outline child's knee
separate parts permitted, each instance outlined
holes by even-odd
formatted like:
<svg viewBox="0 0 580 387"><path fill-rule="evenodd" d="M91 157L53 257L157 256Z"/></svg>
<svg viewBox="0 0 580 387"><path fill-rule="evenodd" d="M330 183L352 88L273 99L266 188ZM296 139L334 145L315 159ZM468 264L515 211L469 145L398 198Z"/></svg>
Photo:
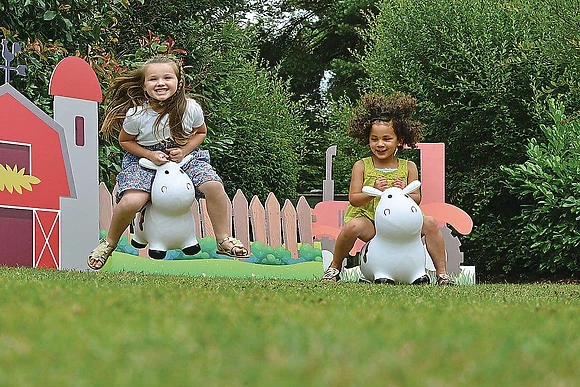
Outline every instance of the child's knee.
<svg viewBox="0 0 580 387"><path fill-rule="evenodd" d="M204 194L208 198L217 197L226 195L224 186L221 182L217 181L209 181L202 184L197 189Z"/></svg>
<svg viewBox="0 0 580 387"><path fill-rule="evenodd" d="M430 216L425 216L423 220L423 233L426 234L437 232L439 232L439 226L437 221L434 217Z"/></svg>
<svg viewBox="0 0 580 387"><path fill-rule="evenodd" d="M135 193L131 192L127 192L122 196L120 201L117 206L121 209L128 212L132 212L136 213L138 211L146 204L150 197L150 195L145 192Z"/></svg>
<svg viewBox="0 0 580 387"><path fill-rule="evenodd" d="M366 234L373 233L374 235L374 230L375 229L371 230L373 224L369 222L368 224L363 222L357 221L354 219L345 224L342 231L345 235L351 238L357 238L361 236Z"/></svg>

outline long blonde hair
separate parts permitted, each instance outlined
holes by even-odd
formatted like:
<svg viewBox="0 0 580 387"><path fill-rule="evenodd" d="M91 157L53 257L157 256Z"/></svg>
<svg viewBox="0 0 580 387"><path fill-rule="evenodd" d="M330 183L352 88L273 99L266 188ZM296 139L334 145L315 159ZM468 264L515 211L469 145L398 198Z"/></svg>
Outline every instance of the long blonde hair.
<svg viewBox="0 0 580 387"><path fill-rule="evenodd" d="M148 66L159 63L168 64L172 67L178 79L178 86L176 92L167 100L159 105L162 109L154 123L154 131L156 136L160 132L159 125L164 116L168 116L168 122L172 139L179 145L184 145L188 139L183 127L183 118L187 105L184 83L185 79L181 63L165 56L159 56L151 59L138 68L128 73L117 77L105 93L106 104L104 120L100 132L107 136L112 136L120 131L128 110L146 104L150 98L144 90L145 73Z"/></svg>

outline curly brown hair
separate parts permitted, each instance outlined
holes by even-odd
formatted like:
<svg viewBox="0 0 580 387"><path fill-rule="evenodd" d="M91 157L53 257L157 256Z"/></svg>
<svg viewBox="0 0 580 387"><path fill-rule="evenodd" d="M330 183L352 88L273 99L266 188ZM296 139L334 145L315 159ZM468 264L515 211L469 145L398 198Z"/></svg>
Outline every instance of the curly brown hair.
<svg viewBox="0 0 580 387"><path fill-rule="evenodd" d="M108 102L105 111L105 117L101 129L102 134L110 136L120 131L128 109L143 105L149 101L149 97L143 89L145 72L148 66L159 63L169 64L173 69L178 79L178 85L177 90L168 100L163 103L163 109L159 114L154 124L155 131L159 130L159 124L163 117L167 115L172 139L179 145L183 145L187 142L188 138L182 125L182 120L187 106L185 89L184 85L185 79L183 68L181 62L165 56L159 56L151 59L137 69L116 78L105 94L105 98Z"/></svg>
<svg viewBox="0 0 580 387"><path fill-rule="evenodd" d="M347 135L355 139L362 145L368 145L370 132L373 123L378 122L392 122L395 133L398 137L403 139L403 144L412 148L416 148L416 143L421 140L422 134L423 124L410 118L417 105L417 100L410 96L400 93L394 93L387 97L382 94L366 94L361 97L360 105L354 109L355 116L349 119Z"/></svg>

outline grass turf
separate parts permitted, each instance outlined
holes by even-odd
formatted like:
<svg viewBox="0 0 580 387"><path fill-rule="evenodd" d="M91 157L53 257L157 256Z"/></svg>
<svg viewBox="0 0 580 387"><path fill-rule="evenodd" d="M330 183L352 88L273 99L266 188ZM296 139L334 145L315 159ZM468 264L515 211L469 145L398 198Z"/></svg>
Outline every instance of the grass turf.
<svg viewBox="0 0 580 387"><path fill-rule="evenodd" d="M580 374L577 365L580 354L580 333L576 321L580 303L580 292L577 285L514 285L504 284L448 287L426 286L385 286L354 283L322 284L314 280L244 279L117 273L84 273L22 268L0 268L0 386L199 385L231 386L358 385L575 385Z"/></svg>

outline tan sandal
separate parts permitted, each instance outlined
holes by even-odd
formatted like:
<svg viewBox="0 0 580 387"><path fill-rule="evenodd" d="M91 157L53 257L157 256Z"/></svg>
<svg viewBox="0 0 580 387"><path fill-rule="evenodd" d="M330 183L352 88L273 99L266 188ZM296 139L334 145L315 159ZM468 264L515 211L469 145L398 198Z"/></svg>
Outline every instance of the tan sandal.
<svg viewBox="0 0 580 387"><path fill-rule="evenodd" d="M456 284L450 276L446 273L445 274L441 274L437 275L436 281L437 285L447 285L451 286L456 285Z"/></svg>
<svg viewBox="0 0 580 387"><path fill-rule="evenodd" d="M333 267L329 266L324 273L320 281L323 282L336 282L340 281L340 270Z"/></svg>
<svg viewBox="0 0 580 387"><path fill-rule="evenodd" d="M219 254L226 255L233 258L248 258L250 255L248 249L243 245L241 241L236 238L232 237L225 237L221 242L217 242L217 253ZM224 244L227 243L231 243L231 247L225 247Z"/></svg>
<svg viewBox="0 0 580 387"><path fill-rule="evenodd" d="M102 239L100 243L90 254L87 261L87 265L93 270L97 271L101 269L105 264L111 254L115 250L116 246L111 245L106 239ZM96 266L95 263L100 263L100 266ZM91 260L93 261L91 264Z"/></svg>

